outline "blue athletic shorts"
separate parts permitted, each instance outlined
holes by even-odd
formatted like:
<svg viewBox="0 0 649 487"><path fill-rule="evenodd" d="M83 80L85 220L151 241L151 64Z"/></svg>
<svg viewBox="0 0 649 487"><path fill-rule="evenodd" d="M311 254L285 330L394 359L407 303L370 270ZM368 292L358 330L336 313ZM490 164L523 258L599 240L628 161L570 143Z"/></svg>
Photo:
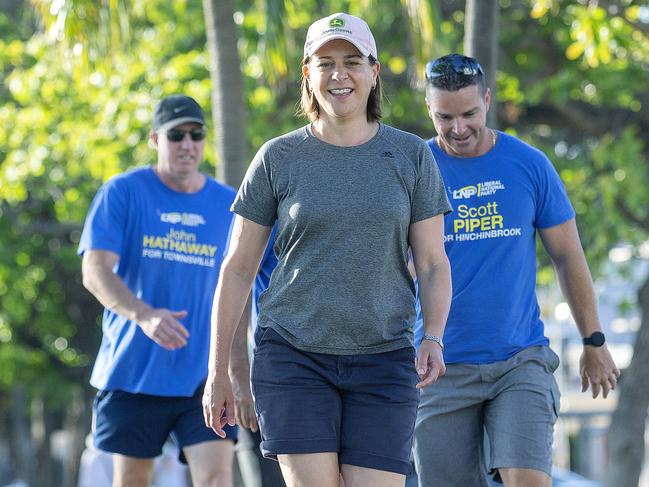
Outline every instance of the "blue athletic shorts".
<svg viewBox="0 0 649 487"><path fill-rule="evenodd" d="M415 350L410 347L384 353L355 355L336 355L305 352L295 348L270 327L258 328L255 333L256 344L252 369L252 385L257 415L262 436L261 449L265 457L274 458L279 454L292 454L338 452L339 463L405 474L411 471L410 456L419 395L416 385L418 378L415 367Z"/></svg>
<svg viewBox="0 0 649 487"><path fill-rule="evenodd" d="M201 404L203 389L201 385L192 397L171 397L134 394L118 390L110 391L99 391L94 401L93 410L93 430L95 446L99 449L110 452L138 458L152 458L161 454L163 445L170 435L180 449L179 460L186 464L182 449L193 444L221 439L213 430L205 426ZM224 429L228 440L236 440L238 428L226 425Z"/></svg>

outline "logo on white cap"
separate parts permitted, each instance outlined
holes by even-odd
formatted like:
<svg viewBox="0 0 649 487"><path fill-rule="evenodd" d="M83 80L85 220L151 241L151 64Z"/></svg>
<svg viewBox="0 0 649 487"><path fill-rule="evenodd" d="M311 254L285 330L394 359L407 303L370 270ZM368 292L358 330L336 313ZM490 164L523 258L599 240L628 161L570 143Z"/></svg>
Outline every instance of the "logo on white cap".
<svg viewBox="0 0 649 487"><path fill-rule="evenodd" d="M319 48L328 42L335 39L342 39L351 43L360 51L363 56L371 56L376 59L378 59L376 43L369 27L365 21L357 17L344 13L336 13L324 18L320 19L311 24L308 30L304 47L304 57L311 57Z"/></svg>

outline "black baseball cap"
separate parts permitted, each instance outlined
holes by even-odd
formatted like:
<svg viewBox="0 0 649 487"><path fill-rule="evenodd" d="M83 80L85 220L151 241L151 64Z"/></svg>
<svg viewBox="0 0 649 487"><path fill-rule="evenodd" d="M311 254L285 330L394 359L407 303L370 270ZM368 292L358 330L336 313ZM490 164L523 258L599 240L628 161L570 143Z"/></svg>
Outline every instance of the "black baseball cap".
<svg viewBox="0 0 649 487"><path fill-rule="evenodd" d="M154 132L158 132L166 130L188 122L195 122L204 125L205 123L203 113L199 105L193 98L180 94L165 97L155 108L152 127Z"/></svg>

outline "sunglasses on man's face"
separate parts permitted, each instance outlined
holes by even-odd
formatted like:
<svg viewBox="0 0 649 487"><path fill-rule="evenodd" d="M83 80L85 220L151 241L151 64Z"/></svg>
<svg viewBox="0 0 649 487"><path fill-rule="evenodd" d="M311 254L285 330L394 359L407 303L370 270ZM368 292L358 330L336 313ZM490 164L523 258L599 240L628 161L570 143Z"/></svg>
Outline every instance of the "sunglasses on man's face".
<svg viewBox="0 0 649 487"><path fill-rule="evenodd" d="M484 74L483 70L479 63L474 59L466 56L458 55L452 55L443 57L427 63L425 72L427 80L431 80L436 78L448 76L452 72L459 75L470 76L480 75Z"/></svg>
<svg viewBox="0 0 649 487"><path fill-rule="evenodd" d="M179 142L183 140L185 136L188 132L192 141L202 141L206 136L206 130L202 127L186 131L178 129L170 129L165 132L167 139L172 142Z"/></svg>

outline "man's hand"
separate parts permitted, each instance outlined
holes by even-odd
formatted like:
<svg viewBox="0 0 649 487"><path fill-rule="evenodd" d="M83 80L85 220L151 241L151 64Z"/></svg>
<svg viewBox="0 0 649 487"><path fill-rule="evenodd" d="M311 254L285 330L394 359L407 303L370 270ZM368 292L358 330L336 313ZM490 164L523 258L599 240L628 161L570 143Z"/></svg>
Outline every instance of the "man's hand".
<svg viewBox="0 0 649 487"><path fill-rule="evenodd" d="M592 391L592 397L595 398L599 395L601 389L603 398L606 398L611 390L615 389L620 376L620 372L614 362L605 344L601 347L584 346L584 350L579 360L582 392L588 391L589 385Z"/></svg>
<svg viewBox="0 0 649 487"><path fill-rule="evenodd" d="M420 382L415 387L422 388L434 383L437 379L445 374L446 370L441 346L436 342L429 340L422 340L421 344L418 350L416 361L416 368L420 378Z"/></svg>
<svg viewBox="0 0 649 487"><path fill-rule="evenodd" d="M138 316L137 321L144 333L159 345L168 350L174 350L186 346L189 333L187 329L181 324L179 320L187 316L187 311L173 311L161 308L155 309L152 308L146 311L142 316Z"/></svg>
<svg viewBox="0 0 649 487"><path fill-rule="evenodd" d="M223 428L227 424L233 427L236 423L233 393L231 384L227 374L218 374L210 372L206 382L203 394L202 401L204 417L206 426L212 429L216 434L222 438L226 438L226 434Z"/></svg>
<svg viewBox="0 0 649 487"><path fill-rule="evenodd" d="M235 415L237 424L252 431L256 432L258 428L252 393L251 394L250 382L248 379L244 380L238 380L234 377L232 377L232 384L235 408Z"/></svg>

